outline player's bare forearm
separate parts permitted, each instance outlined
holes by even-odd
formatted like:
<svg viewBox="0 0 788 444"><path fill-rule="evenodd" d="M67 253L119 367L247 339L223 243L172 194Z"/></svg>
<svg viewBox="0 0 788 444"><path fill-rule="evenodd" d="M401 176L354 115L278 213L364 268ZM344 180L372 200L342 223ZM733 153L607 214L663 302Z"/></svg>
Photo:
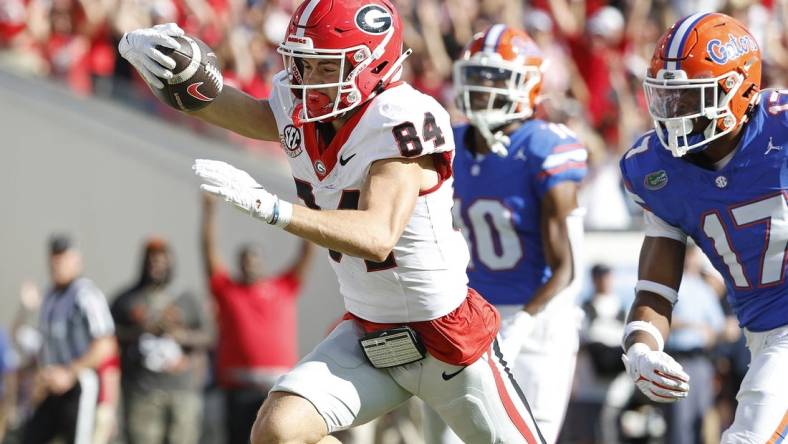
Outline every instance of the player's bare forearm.
<svg viewBox="0 0 788 444"><path fill-rule="evenodd" d="M314 210L296 205L294 209L292 219L286 230L298 236L330 249L356 257L379 262L385 260L400 237L412 213L420 187L422 169L417 161L397 160L384 160L373 164L360 197L358 210Z"/></svg>
<svg viewBox="0 0 788 444"><path fill-rule="evenodd" d="M198 111L188 113L209 123L229 130L246 137L261 140L275 141L279 138L278 131L273 113L267 100L258 100L235 88L225 85L220 95L208 106Z"/></svg>
<svg viewBox="0 0 788 444"><path fill-rule="evenodd" d="M293 212L293 219L285 230L291 233L329 249L364 259L379 262L385 260L396 242L391 228L381 225L381 220L369 211L351 210L314 210L296 205Z"/></svg>
<svg viewBox="0 0 788 444"><path fill-rule="evenodd" d="M552 272L551 277L541 286L537 289L524 309L532 314L539 312L555 296L571 284L577 271L573 269L573 254L569 239L570 239L567 218L577 207L577 201L576 197L577 187L575 183L565 182L555 186L546 193L542 205L541 228L545 258Z"/></svg>
<svg viewBox="0 0 788 444"><path fill-rule="evenodd" d="M643 291L639 291L629 313L627 322L638 321L636 320L650 322L659 330L662 335L663 339L667 339L670 329L670 323L672 306L669 302L659 295L649 292ZM635 331L626 338L624 348L627 349L633 344L637 342L644 343L654 350L658 349L657 343L651 335L642 331Z"/></svg>
<svg viewBox="0 0 788 444"><path fill-rule="evenodd" d="M681 242L672 239L661 237L645 237L641 251L638 278L644 280L658 283L674 289L678 289L682 278L684 257L686 246ZM649 322L655 326L661 333L663 338L667 338L670 330L670 323L673 304L659 294L647 291L639 291L629 313L627 322L637 321L637 320ZM636 331L627 338L625 342L626 349L635 342L645 343L653 349L657 349L657 344L648 333Z"/></svg>

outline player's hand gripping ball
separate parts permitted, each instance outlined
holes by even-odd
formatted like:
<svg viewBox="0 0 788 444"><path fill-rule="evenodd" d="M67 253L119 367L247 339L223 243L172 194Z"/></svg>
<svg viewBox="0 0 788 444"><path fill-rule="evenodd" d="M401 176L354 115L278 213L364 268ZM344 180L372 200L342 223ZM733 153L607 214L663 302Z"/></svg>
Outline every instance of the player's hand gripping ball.
<svg viewBox="0 0 788 444"><path fill-rule="evenodd" d="M216 55L206 44L194 37L188 36L174 22L143 29L135 30L124 35L119 45L119 53L137 69L156 95L164 102L180 111L195 111L207 106L220 94L223 86L223 80Z"/></svg>

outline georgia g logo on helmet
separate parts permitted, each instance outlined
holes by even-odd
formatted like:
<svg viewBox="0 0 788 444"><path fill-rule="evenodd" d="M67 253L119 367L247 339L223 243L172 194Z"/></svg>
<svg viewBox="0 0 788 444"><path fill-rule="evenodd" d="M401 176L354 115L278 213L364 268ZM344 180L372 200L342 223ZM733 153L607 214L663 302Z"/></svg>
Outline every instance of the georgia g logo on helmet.
<svg viewBox="0 0 788 444"><path fill-rule="evenodd" d="M392 25L392 18L390 13L385 9L378 5L371 4L362 7L357 12L355 18L355 22L359 29L368 34L382 34L389 30Z"/></svg>

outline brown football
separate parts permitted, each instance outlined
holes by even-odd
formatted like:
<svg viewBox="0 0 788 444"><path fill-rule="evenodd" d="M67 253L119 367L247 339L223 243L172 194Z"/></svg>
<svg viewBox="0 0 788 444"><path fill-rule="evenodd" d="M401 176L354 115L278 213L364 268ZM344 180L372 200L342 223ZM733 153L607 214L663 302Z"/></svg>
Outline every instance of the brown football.
<svg viewBox="0 0 788 444"><path fill-rule="evenodd" d="M198 110L208 105L220 94L223 84L223 80L216 55L210 47L197 38L189 36L175 37L181 47L177 50L160 46L156 46L161 52L170 57L176 62L176 67L172 69L173 77L169 80L161 79L165 85L162 89L152 88L154 92L162 101L175 108L182 111L193 111Z"/></svg>

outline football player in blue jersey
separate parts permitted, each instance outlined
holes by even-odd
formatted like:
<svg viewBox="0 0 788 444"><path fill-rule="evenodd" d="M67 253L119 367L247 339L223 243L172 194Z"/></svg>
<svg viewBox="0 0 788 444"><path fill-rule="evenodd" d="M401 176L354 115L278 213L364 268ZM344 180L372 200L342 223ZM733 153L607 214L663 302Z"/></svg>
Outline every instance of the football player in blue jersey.
<svg viewBox="0 0 788 444"><path fill-rule="evenodd" d="M788 426L788 288L785 283L788 236L788 152L782 148L788 147L788 91L761 90L761 54L755 39L743 25L727 15L716 13L698 13L678 21L658 41L644 84L649 110L656 128L642 136L620 161L627 192L645 210L646 236L641 250L636 299L631 309L623 340L625 362L629 374L643 393L656 402L673 402L687 396L691 381L680 365L662 350L668 334L672 309L677 298L687 235L699 245L725 279L729 300L744 330L752 360L737 397L738 405L732 426L722 435L722 443L782 443Z"/></svg>
<svg viewBox="0 0 788 444"><path fill-rule="evenodd" d="M576 305L582 232L582 215L577 203L577 189L586 172L587 151L566 126L534 118L534 107L541 84L543 56L538 47L525 32L498 23L474 38L453 68L458 107L471 123L453 128L457 150L454 162L455 186L454 219L465 235L472 253L468 274L472 285L498 308L503 318L501 332L503 353L524 393L546 442L551 443L557 439L569 399L578 347L578 332L582 315ZM459 442L427 411L426 432L428 442Z"/></svg>

